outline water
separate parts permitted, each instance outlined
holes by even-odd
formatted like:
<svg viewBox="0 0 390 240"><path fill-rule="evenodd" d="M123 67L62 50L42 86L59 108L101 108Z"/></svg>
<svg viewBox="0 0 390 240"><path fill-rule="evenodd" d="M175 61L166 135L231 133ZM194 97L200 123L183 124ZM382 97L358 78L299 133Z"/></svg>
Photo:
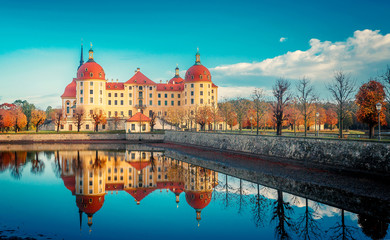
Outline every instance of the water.
<svg viewBox="0 0 390 240"><path fill-rule="evenodd" d="M340 190L334 189L334 195L330 200L320 194L309 196L304 192L294 195L249 179L255 179L262 175L251 172L253 168L248 169L222 166L217 169L204 167L212 164L211 160L240 159L250 165L252 158L234 155L233 157L218 153L213 154L207 158L207 153L197 149L176 147L172 148L159 144L151 146L141 145L102 146L74 145L37 147L31 146L12 146L12 151L0 151L0 184L2 193L0 199L0 234L3 238L14 236L41 239L173 239L178 238L199 239L353 239L390 238L388 231L388 202L369 204L363 208L355 204L353 199L367 200L363 197L338 194ZM331 206L319 202L333 202L339 206ZM273 172L286 166L274 166ZM359 211L354 214L350 209ZM203 163L201 167L194 163ZM228 169L221 173L221 169Z"/></svg>

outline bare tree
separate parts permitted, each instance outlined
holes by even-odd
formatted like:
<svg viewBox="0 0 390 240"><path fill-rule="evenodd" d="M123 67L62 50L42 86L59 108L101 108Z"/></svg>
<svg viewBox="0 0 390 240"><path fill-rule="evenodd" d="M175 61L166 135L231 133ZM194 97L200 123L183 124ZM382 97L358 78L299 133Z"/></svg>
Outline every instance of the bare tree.
<svg viewBox="0 0 390 240"><path fill-rule="evenodd" d="M74 119L76 123L78 133L80 131L81 127L84 123L85 115L85 109L81 107L77 107L74 114Z"/></svg>
<svg viewBox="0 0 390 240"><path fill-rule="evenodd" d="M153 111L151 111L150 114L149 119L150 117L149 125L150 123L151 132L153 132L154 128L155 124L156 126L156 122L157 114Z"/></svg>
<svg viewBox="0 0 390 240"><path fill-rule="evenodd" d="M228 101L225 97L222 102L218 104L219 106L220 112L223 119L225 123L225 130L227 130L228 121L232 110L232 105L230 101Z"/></svg>
<svg viewBox="0 0 390 240"><path fill-rule="evenodd" d="M380 75L380 77L385 88L386 94L386 100L389 104L390 102L390 66L388 65L385 71L381 77Z"/></svg>
<svg viewBox="0 0 390 240"><path fill-rule="evenodd" d="M62 109L53 109L51 113L51 118L54 124L55 124L57 128L57 131L58 133L61 125L64 121L65 120L63 116L63 112Z"/></svg>
<svg viewBox="0 0 390 240"><path fill-rule="evenodd" d="M276 134L278 135L282 135L282 130L283 122L288 119L286 118L284 114L285 107L290 103L291 97L289 92L290 86L291 85L289 81L285 79L281 78L279 78L276 82L273 88L273 94L277 101L273 103L273 115L275 120L276 126Z"/></svg>
<svg viewBox="0 0 390 240"><path fill-rule="evenodd" d="M213 119L214 125L214 132L216 132L217 128L217 123L219 119L219 109L216 103L215 102L214 100L211 105L210 111L212 119Z"/></svg>
<svg viewBox="0 0 390 240"><path fill-rule="evenodd" d="M94 123L94 131L98 132L98 128L99 124L106 124L107 122L106 117L103 111L104 110L98 109L94 109L91 114L91 117Z"/></svg>
<svg viewBox="0 0 390 240"><path fill-rule="evenodd" d="M239 125L239 130L241 133L242 129L242 125L243 121L248 109L248 103L245 99L238 97L237 99L233 101L233 107L235 114L236 112L237 121Z"/></svg>
<svg viewBox="0 0 390 240"><path fill-rule="evenodd" d="M256 135L260 134L259 133L259 124L260 120L263 116L265 112L264 95L265 95L263 89L255 89L252 96L253 101L256 113L256 123L257 121L256 130Z"/></svg>
<svg viewBox="0 0 390 240"><path fill-rule="evenodd" d="M343 122L346 116L346 107L347 103L351 100L353 96L353 92L355 91L355 81L351 80L350 76L344 73L343 71L339 70L334 73L334 79L332 83L327 86L328 90L332 93L333 98L336 102L337 109L339 121L339 137L343 139Z"/></svg>
<svg viewBox="0 0 390 240"><path fill-rule="evenodd" d="M305 77L303 77L297 84L297 89L298 93L297 98L298 102L297 106L303 118L304 122L304 132L305 138L307 135L307 127L310 116L311 116L314 109L314 105L318 98L314 92L313 86L311 85L310 80Z"/></svg>
<svg viewBox="0 0 390 240"><path fill-rule="evenodd" d="M114 124L114 129L117 130L117 127L121 120L121 119L118 114L115 114L113 118L112 117Z"/></svg>

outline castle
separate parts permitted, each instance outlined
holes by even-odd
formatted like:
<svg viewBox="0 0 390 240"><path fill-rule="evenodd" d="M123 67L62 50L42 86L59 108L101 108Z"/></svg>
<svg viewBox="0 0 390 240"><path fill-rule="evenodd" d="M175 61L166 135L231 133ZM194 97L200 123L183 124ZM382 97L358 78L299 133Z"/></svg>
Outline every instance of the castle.
<svg viewBox="0 0 390 240"><path fill-rule="evenodd" d="M193 116L197 108L204 106L217 107L218 87L212 82L212 78L209 70L201 64L199 50L196 54L195 64L187 70L184 79L180 77L178 66L175 70L175 77L164 83L155 83L146 76L137 68L134 75L125 82L111 81L107 81L104 70L94 59L94 52L91 45L88 61L84 63L83 58L83 46L81 46L81 55L80 64L77 71L77 75L70 84L67 85L63 94L61 95L63 116L67 119L61 126L61 131L74 131L76 127L74 117L76 110L82 108L85 116L85 120L80 130L93 130L94 125L91 116L96 110L107 117L107 123L101 124L101 129L106 130L112 130L114 127L114 119L119 119L125 120L139 112L150 117L155 113L160 119L166 117L169 111L180 111L189 116ZM124 124L120 124L117 129L124 129ZM210 124L206 128L211 129L216 128ZM191 128L196 125L195 121L191 122Z"/></svg>

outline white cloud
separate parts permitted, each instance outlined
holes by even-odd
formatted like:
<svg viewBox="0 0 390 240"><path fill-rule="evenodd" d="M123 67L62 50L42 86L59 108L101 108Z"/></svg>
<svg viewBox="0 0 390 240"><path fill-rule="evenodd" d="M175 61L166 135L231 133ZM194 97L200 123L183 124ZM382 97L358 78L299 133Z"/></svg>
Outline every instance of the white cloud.
<svg viewBox="0 0 390 240"><path fill-rule="evenodd" d="M283 37L281 37L279 41L282 43L283 42L287 41L287 38Z"/></svg>
<svg viewBox="0 0 390 240"><path fill-rule="evenodd" d="M224 65L218 66L212 69L213 73L220 78L224 77L247 76L266 76L279 77L281 76L292 79L297 79L306 76L315 81L321 81L332 78L334 70L342 69L347 72L351 72L355 76L370 74L374 77L378 72L378 70L390 62L390 34L383 35L379 33L379 29L375 31L366 29L362 31L355 31L353 37L348 38L346 41L338 42L323 41L316 39L309 40L310 48L304 51L298 50L258 62L249 63L245 62L228 65ZM373 66L377 67L374 70Z"/></svg>
<svg viewBox="0 0 390 240"><path fill-rule="evenodd" d="M251 96L256 88L252 86L232 87L223 87L223 86L218 88L218 94L219 100L221 100L225 98L229 99L233 99L239 97L243 97L247 98ZM263 89L266 96L272 96L272 90L264 88L261 89Z"/></svg>

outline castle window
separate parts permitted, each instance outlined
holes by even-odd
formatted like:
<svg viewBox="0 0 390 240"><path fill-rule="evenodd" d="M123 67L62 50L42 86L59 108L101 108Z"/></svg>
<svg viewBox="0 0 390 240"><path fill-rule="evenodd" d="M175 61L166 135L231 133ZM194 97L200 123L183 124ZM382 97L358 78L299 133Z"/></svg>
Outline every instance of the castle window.
<svg viewBox="0 0 390 240"><path fill-rule="evenodd" d="M194 104L194 99L191 99L191 104Z"/></svg>
<svg viewBox="0 0 390 240"><path fill-rule="evenodd" d="M124 105L124 101L122 99L121 101L121 105Z"/></svg>
<svg viewBox="0 0 390 240"><path fill-rule="evenodd" d="M129 117L132 116L132 110L129 110L128 113Z"/></svg>
<svg viewBox="0 0 390 240"><path fill-rule="evenodd" d="M210 96L210 92L208 92L208 96Z"/></svg>
<svg viewBox="0 0 390 240"><path fill-rule="evenodd" d="M129 100L129 105L132 105L132 100Z"/></svg>
<svg viewBox="0 0 390 240"><path fill-rule="evenodd" d="M87 131L89 129L89 125L87 123L86 127Z"/></svg>
<svg viewBox="0 0 390 240"><path fill-rule="evenodd" d="M191 91L191 96L194 96L194 91Z"/></svg>
<svg viewBox="0 0 390 240"><path fill-rule="evenodd" d="M203 76L201 75L199 75L199 77L201 80Z"/></svg>
<svg viewBox="0 0 390 240"><path fill-rule="evenodd" d="M99 73L99 78L103 77L102 76L102 73Z"/></svg>
<svg viewBox="0 0 390 240"><path fill-rule="evenodd" d="M111 115L111 111L108 111L108 117L112 116Z"/></svg>
<svg viewBox="0 0 390 240"><path fill-rule="evenodd" d="M149 105L152 105L152 100L150 100Z"/></svg>
<svg viewBox="0 0 390 240"><path fill-rule="evenodd" d="M214 90L213 90L210 92L214 93Z"/></svg>
<svg viewBox="0 0 390 240"><path fill-rule="evenodd" d="M85 76L83 75L85 74L81 73L81 77Z"/></svg>
<svg viewBox="0 0 390 240"><path fill-rule="evenodd" d="M185 99L185 105L187 105L187 99Z"/></svg>
<svg viewBox="0 0 390 240"><path fill-rule="evenodd" d="M194 76L192 74L191 79L194 79Z"/></svg>
<svg viewBox="0 0 390 240"><path fill-rule="evenodd" d="M93 82L90 82L90 86L93 86Z"/></svg>
<svg viewBox="0 0 390 240"><path fill-rule="evenodd" d="M210 80L210 75L207 75L207 79Z"/></svg>
<svg viewBox="0 0 390 240"><path fill-rule="evenodd" d="M121 93L121 97L124 97L123 93Z"/></svg>
<svg viewBox="0 0 390 240"><path fill-rule="evenodd" d="M165 106L167 106L167 101L165 101Z"/></svg>
<svg viewBox="0 0 390 240"><path fill-rule="evenodd" d="M203 91L200 91L200 95L203 96Z"/></svg>
<svg viewBox="0 0 390 240"><path fill-rule="evenodd" d="M164 97L167 98L167 94L165 94Z"/></svg>
<svg viewBox="0 0 390 240"><path fill-rule="evenodd" d="M111 100L108 100L108 105L111 105Z"/></svg>
<svg viewBox="0 0 390 240"><path fill-rule="evenodd" d="M129 86L129 90L132 90L132 86Z"/></svg>
<svg viewBox="0 0 390 240"><path fill-rule="evenodd" d="M85 68L85 72L89 71L88 70L88 68Z"/></svg>
<svg viewBox="0 0 390 240"><path fill-rule="evenodd" d="M100 95L102 95L102 90L100 90Z"/></svg>
<svg viewBox="0 0 390 240"><path fill-rule="evenodd" d="M93 103L93 98L91 96L90 101L90 103Z"/></svg>
<svg viewBox="0 0 390 240"><path fill-rule="evenodd" d="M149 87L149 90L152 91L152 87Z"/></svg>
<svg viewBox="0 0 390 240"><path fill-rule="evenodd" d="M80 86L83 86L83 82L80 82Z"/></svg>
<svg viewBox="0 0 390 240"><path fill-rule="evenodd" d="M195 87L194 86L194 84L191 84L191 88Z"/></svg>
<svg viewBox="0 0 390 240"><path fill-rule="evenodd" d="M139 86L139 90L142 90L143 89L142 86Z"/></svg>
<svg viewBox="0 0 390 240"><path fill-rule="evenodd" d="M80 98L80 103L83 104L83 97Z"/></svg>
<svg viewBox="0 0 390 240"><path fill-rule="evenodd" d="M161 101L159 99L158 103L159 107L161 105Z"/></svg>
<svg viewBox="0 0 390 240"><path fill-rule="evenodd" d="M203 84L200 84L200 87L203 88Z"/></svg>
<svg viewBox="0 0 390 240"><path fill-rule="evenodd" d="M93 73L91 71L90 76L91 77L93 77Z"/></svg>
<svg viewBox="0 0 390 240"><path fill-rule="evenodd" d="M171 98L174 98L174 94L171 94Z"/></svg>
<svg viewBox="0 0 390 240"><path fill-rule="evenodd" d="M108 93L108 97L111 97L111 93Z"/></svg>
<svg viewBox="0 0 390 240"><path fill-rule="evenodd" d="M200 104L203 104L203 99L200 99Z"/></svg>
<svg viewBox="0 0 390 240"><path fill-rule="evenodd" d="M174 101L171 101L171 105L174 106Z"/></svg>
<svg viewBox="0 0 390 240"><path fill-rule="evenodd" d="M158 97L159 98L161 98L161 94L159 92Z"/></svg>
<svg viewBox="0 0 390 240"><path fill-rule="evenodd" d="M93 94L93 90L90 90L90 94Z"/></svg>
<svg viewBox="0 0 390 240"><path fill-rule="evenodd" d="M180 101L178 101L178 106L180 106Z"/></svg>
<svg viewBox="0 0 390 240"><path fill-rule="evenodd" d="M149 97L152 98L152 94L150 92Z"/></svg>
<svg viewBox="0 0 390 240"><path fill-rule="evenodd" d="M115 93L114 96L117 97L117 93Z"/></svg>
<svg viewBox="0 0 390 240"><path fill-rule="evenodd" d="M179 99L181 97L179 93L178 96Z"/></svg>
<svg viewBox="0 0 390 240"><path fill-rule="evenodd" d="M117 100L115 100L114 103L114 105L117 105Z"/></svg>

